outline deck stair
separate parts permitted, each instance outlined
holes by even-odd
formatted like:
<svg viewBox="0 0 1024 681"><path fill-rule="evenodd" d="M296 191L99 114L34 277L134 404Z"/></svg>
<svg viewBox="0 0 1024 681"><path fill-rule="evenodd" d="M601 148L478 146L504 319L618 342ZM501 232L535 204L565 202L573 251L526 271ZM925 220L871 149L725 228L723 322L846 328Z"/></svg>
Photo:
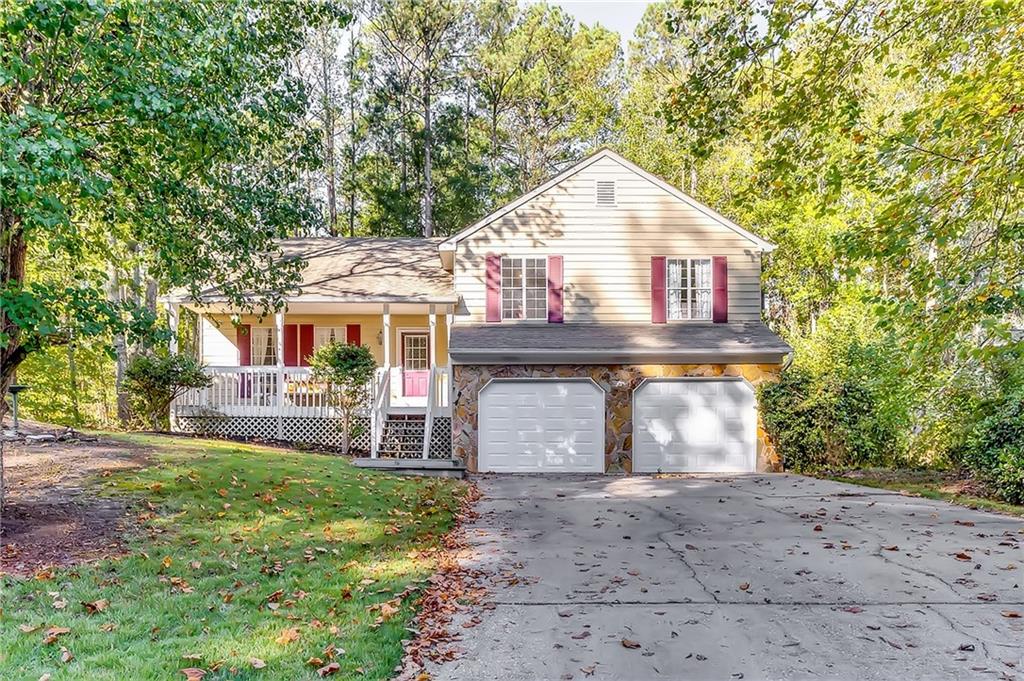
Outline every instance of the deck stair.
<svg viewBox="0 0 1024 681"><path fill-rule="evenodd" d="M383 430L379 451L379 457L404 458L423 458L423 443L425 432L425 414L405 414L389 413L384 421Z"/></svg>

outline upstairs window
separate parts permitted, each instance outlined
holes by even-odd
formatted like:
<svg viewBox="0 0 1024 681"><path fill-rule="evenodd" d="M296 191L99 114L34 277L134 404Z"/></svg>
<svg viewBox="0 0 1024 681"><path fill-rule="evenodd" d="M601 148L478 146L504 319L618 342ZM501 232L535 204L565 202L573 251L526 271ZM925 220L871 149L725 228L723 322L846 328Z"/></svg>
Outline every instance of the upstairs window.
<svg viewBox="0 0 1024 681"><path fill-rule="evenodd" d="M600 180L596 182L596 206L613 207L616 205L616 184L614 180Z"/></svg>
<svg viewBox="0 0 1024 681"><path fill-rule="evenodd" d="M501 257L501 318L511 320L547 320L547 257Z"/></svg>
<svg viewBox="0 0 1024 681"><path fill-rule="evenodd" d="M668 259L666 263L667 273L667 319L672 320L712 320L712 258L685 258L683 259Z"/></svg>

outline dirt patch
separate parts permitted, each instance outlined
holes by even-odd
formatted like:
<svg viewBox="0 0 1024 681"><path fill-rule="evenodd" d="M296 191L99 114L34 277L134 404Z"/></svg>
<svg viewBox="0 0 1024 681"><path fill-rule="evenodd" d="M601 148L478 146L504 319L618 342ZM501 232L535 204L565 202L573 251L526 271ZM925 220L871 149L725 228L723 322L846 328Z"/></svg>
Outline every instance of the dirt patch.
<svg viewBox="0 0 1024 681"><path fill-rule="evenodd" d="M35 442L17 441L4 443L6 496L0 529L0 574L30 574L46 566L64 566L121 554L125 549L120 539L127 510L124 501L98 496L90 491L90 480L108 475L113 471L139 468L150 463L146 448L125 443L80 435L69 439L52 442ZM30 435L59 434L64 430L24 421L20 431Z"/></svg>

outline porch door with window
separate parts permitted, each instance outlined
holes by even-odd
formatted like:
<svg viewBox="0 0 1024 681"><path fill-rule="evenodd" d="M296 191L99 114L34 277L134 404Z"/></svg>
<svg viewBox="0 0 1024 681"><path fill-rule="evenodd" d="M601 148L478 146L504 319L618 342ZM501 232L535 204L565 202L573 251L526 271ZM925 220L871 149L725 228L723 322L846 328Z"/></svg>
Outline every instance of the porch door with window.
<svg viewBox="0 0 1024 681"><path fill-rule="evenodd" d="M430 366L429 351L430 353L428 333L412 332L403 332L401 336L403 376L403 395L407 397L426 397Z"/></svg>

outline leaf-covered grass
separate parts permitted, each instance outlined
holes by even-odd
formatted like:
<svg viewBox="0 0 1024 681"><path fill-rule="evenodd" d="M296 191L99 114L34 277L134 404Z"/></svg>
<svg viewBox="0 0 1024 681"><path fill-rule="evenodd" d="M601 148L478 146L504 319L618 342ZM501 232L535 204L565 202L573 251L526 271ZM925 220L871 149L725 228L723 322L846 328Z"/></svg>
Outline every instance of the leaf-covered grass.
<svg viewBox="0 0 1024 681"><path fill-rule="evenodd" d="M992 511L1024 517L1024 506L1009 503L981 495L985 490L946 471L936 470L890 469L862 469L850 471L825 473L818 476L841 482L896 491L925 498L944 501L976 509Z"/></svg>
<svg viewBox="0 0 1024 681"><path fill-rule="evenodd" d="M153 448L155 465L94 480L97 494L131 495L137 501L128 538L130 553L121 559L55 572L50 580L3 578L0 625L0 679L36 679L49 672L52 679L124 680L185 678L179 670L192 667L207 670L206 679L310 679L317 678L315 657L331 663L327 649L334 644L338 678L388 679L400 659L415 592L396 602L397 595L428 577L434 567L429 555L450 527L464 486L456 481L396 477L357 469L337 457L213 441L133 435L120 438ZM50 626L70 629L48 645L42 641ZM84 604L98 602L103 609L91 614ZM62 646L74 657L62 662Z"/></svg>

